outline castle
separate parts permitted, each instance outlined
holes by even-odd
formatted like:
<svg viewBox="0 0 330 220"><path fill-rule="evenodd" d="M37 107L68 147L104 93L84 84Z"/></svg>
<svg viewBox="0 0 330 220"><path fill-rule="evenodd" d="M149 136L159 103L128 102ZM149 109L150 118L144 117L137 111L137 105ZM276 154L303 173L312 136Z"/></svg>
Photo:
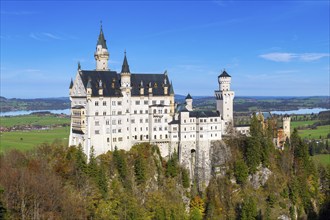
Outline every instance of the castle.
<svg viewBox="0 0 330 220"><path fill-rule="evenodd" d="M231 82L231 76L224 70L218 77L219 89L215 91L216 101L216 111L194 111L192 97L188 94L184 103L180 104L175 103L173 86L166 71L162 73L149 74L141 73L131 73L125 51L121 73L109 69L108 62L110 56L103 31L101 27L94 55L96 62L96 70L82 70L79 63L75 79L70 82L70 96L72 113L69 145L81 145L88 156L93 146L96 156L116 149L129 150L134 144L145 142L157 144L163 157L169 156L174 152L178 153L180 163L190 170L190 175L194 177L195 168L203 167L206 182L211 172L210 160L211 152L211 146L214 141L221 140L228 126L233 125L233 106L234 92L230 90ZM248 133L248 128L240 128L242 133Z"/></svg>

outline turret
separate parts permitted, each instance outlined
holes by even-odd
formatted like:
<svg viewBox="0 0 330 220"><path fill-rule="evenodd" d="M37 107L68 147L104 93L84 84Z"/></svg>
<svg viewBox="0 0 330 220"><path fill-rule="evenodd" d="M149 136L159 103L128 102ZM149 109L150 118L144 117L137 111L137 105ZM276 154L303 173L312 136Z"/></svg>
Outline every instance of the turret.
<svg viewBox="0 0 330 220"><path fill-rule="evenodd" d="M71 80L69 88L69 94L71 95L72 94L73 82L72 77Z"/></svg>
<svg viewBox="0 0 330 220"><path fill-rule="evenodd" d="M164 74L164 80L163 85L164 91L164 95L168 95L168 88L167 75L167 71L165 71Z"/></svg>
<svg viewBox="0 0 330 220"><path fill-rule="evenodd" d="M219 88L220 91L228 91L230 90L231 80L231 76L224 70L221 75L218 76Z"/></svg>
<svg viewBox="0 0 330 220"><path fill-rule="evenodd" d="M99 82L99 87L98 92L99 96L103 96L103 87L101 79Z"/></svg>
<svg viewBox="0 0 330 220"><path fill-rule="evenodd" d="M192 111L193 108L192 105L193 100L190 94L188 93L187 97L185 99L186 104L186 108L188 111Z"/></svg>
<svg viewBox="0 0 330 220"><path fill-rule="evenodd" d="M87 99L89 99L90 98L92 94L92 89L91 80L90 78L87 84L86 91L87 95Z"/></svg>
<svg viewBox="0 0 330 220"><path fill-rule="evenodd" d="M285 137L286 138L290 138L291 133L290 132L290 125L291 119L289 115L285 114L282 119L283 121L283 130Z"/></svg>
<svg viewBox="0 0 330 220"><path fill-rule="evenodd" d="M109 54L108 51L102 28L102 23L101 25L100 32L97 43L96 47L96 51L94 54L94 55L96 62L96 70L101 71L105 71L109 70L108 67Z"/></svg>
<svg viewBox="0 0 330 220"><path fill-rule="evenodd" d="M233 93L235 92L230 90L231 81L231 77L224 69L223 72L218 76L219 90L215 91L216 101L217 110L220 114L222 117L224 121L224 130L226 130L227 125L232 124L233 126L233 101L235 94Z"/></svg>
<svg viewBox="0 0 330 220"><path fill-rule="evenodd" d="M143 83L142 79L139 86L140 92L140 96L143 96L144 94L144 90Z"/></svg>

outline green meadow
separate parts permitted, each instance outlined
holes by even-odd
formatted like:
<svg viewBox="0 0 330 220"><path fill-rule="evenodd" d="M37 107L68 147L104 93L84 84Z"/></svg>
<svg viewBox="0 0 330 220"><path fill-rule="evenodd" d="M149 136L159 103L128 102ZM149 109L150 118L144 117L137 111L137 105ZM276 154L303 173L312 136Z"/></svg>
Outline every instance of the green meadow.
<svg viewBox="0 0 330 220"><path fill-rule="evenodd" d="M17 125L38 125L45 126L50 125L48 126L54 125L67 124L71 123L69 118L60 118L53 115L40 116L34 115L24 115L22 116L2 117L0 117L0 126L7 127L11 127Z"/></svg>
<svg viewBox="0 0 330 220"><path fill-rule="evenodd" d="M303 138L312 139L327 139L327 136L330 132L330 125L324 125L322 126L317 126L317 129L310 129L302 130L298 130L298 134Z"/></svg>
<svg viewBox="0 0 330 220"><path fill-rule="evenodd" d="M0 152L4 152L9 149L28 150L34 148L34 147L43 143L50 143L57 139L68 142L68 140L70 129L69 125L70 123L70 118L60 118L53 115L40 116L32 115L23 115L25 116L0 117L0 125L3 127L11 127L17 125L33 125L48 126L50 127L58 125L68 125L64 127L51 128L47 130L40 130L18 131L2 132L0 135Z"/></svg>
<svg viewBox="0 0 330 220"><path fill-rule="evenodd" d="M43 143L50 143L57 139L68 142L68 140L70 129L69 127L61 127L48 130L41 130L23 131L19 131L5 132L1 133L0 138L0 152L4 152L7 150L13 149L24 150L28 150L34 148L34 147Z"/></svg>

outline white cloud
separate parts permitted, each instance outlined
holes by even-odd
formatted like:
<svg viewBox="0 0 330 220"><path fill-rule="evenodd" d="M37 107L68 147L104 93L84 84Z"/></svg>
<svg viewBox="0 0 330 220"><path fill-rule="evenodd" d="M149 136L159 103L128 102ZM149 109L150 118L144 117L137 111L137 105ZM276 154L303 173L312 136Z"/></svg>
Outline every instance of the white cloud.
<svg viewBox="0 0 330 220"><path fill-rule="evenodd" d="M278 62L285 62L298 61L309 62L318 60L325 57L329 57L329 54L327 53L305 53L301 54L295 53L282 53L278 52L280 53L271 53L259 55L259 57L263 58L264 59L273 61Z"/></svg>
<svg viewBox="0 0 330 220"><path fill-rule="evenodd" d="M32 32L29 34L29 38L30 37L35 40L41 41L54 40L62 40L73 39L73 37L67 37L62 34L62 35L50 33L48 32Z"/></svg>
<svg viewBox="0 0 330 220"><path fill-rule="evenodd" d="M289 53L270 53L268 54L264 54L260 55L260 57L265 59L277 62L289 62L293 59L295 58L295 54Z"/></svg>

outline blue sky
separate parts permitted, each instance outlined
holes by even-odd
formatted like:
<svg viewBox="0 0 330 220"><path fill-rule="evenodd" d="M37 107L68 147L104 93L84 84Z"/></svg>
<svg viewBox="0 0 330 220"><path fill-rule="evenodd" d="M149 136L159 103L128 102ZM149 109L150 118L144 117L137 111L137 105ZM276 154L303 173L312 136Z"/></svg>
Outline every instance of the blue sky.
<svg viewBox="0 0 330 220"><path fill-rule="evenodd" d="M161 73L167 70L177 94L212 95L218 87L217 77L224 68L232 77L232 87L238 96L298 96L329 95L329 1L152 1L27 1L1 1L1 96L23 98L54 97L68 96L68 88L70 81L76 74L77 62L81 61L82 69L95 69L94 53L100 26L100 19L103 23L103 28L110 54L109 68L120 72L125 48L131 72L140 73Z"/></svg>

